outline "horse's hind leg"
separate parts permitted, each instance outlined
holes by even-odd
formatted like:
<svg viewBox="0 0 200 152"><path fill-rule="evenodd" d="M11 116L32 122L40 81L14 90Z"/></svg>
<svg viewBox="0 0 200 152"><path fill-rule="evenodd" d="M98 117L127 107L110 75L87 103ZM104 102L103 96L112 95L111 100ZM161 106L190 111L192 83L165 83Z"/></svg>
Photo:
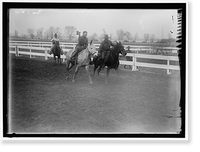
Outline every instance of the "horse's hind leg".
<svg viewBox="0 0 200 152"><path fill-rule="evenodd" d="M58 64L61 65L61 56L59 54L58 59Z"/></svg>
<svg viewBox="0 0 200 152"><path fill-rule="evenodd" d="M89 65L85 66L85 68L89 78L90 84L93 84L89 71Z"/></svg>
<svg viewBox="0 0 200 152"><path fill-rule="evenodd" d="M73 66L68 59L66 62L66 79L70 78L69 77L68 71L69 73L69 71Z"/></svg>
<svg viewBox="0 0 200 152"><path fill-rule="evenodd" d="M101 70L101 66L99 66L97 72L99 77L99 74Z"/></svg>
<svg viewBox="0 0 200 152"><path fill-rule="evenodd" d="M72 82L75 82L75 78L78 72L79 68L79 66L77 64L75 71L75 73L74 73Z"/></svg>
<svg viewBox="0 0 200 152"><path fill-rule="evenodd" d="M94 65L93 74L93 78L95 76L95 72L98 66Z"/></svg>
<svg viewBox="0 0 200 152"><path fill-rule="evenodd" d="M115 68L116 74L117 72L117 77L115 81L116 82L118 80L119 74L118 68Z"/></svg>
<svg viewBox="0 0 200 152"><path fill-rule="evenodd" d="M106 78L105 83L106 85L108 83L108 79L110 68L107 68Z"/></svg>
<svg viewBox="0 0 200 152"><path fill-rule="evenodd" d="M54 64L53 64L55 67L56 63L56 56L54 56Z"/></svg>

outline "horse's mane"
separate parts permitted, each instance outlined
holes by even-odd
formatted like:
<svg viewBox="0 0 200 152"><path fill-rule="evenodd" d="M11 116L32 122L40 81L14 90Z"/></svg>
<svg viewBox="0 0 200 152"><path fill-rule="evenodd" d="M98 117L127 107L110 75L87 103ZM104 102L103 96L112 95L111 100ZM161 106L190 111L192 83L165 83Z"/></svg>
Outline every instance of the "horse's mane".
<svg viewBox="0 0 200 152"><path fill-rule="evenodd" d="M117 49L122 45L121 41L115 41L116 43L116 45L112 46L114 47L110 49L112 53L113 52L116 52L116 48Z"/></svg>

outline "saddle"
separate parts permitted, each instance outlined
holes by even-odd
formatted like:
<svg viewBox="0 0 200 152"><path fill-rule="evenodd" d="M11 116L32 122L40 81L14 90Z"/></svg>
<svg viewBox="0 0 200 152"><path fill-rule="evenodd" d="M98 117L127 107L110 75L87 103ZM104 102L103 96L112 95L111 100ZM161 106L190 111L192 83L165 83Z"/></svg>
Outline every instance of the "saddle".
<svg viewBox="0 0 200 152"><path fill-rule="evenodd" d="M106 60L107 60L108 56L110 55L110 51L104 51L100 54L99 58Z"/></svg>

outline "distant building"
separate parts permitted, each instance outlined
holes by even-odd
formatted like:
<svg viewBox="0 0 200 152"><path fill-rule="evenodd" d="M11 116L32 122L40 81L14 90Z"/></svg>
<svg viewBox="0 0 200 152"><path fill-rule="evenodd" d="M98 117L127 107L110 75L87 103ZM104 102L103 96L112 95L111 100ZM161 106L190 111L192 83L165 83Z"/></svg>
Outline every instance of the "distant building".
<svg viewBox="0 0 200 152"><path fill-rule="evenodd" d="M176 39L172 38L168 38L170 39L162 39L161 38L160 43L169 43L176 42Z"/></svg>

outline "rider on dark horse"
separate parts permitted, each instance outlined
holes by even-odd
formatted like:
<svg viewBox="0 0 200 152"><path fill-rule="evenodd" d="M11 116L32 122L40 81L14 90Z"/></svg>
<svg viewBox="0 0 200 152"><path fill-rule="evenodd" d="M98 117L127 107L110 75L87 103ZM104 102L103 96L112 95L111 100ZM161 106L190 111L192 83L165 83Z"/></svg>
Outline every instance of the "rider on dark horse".
<svg viewBox="0 0 200 152"><path fill-rule="evenodd" d="M76 46L75 51L72 55L70 59L72 61L76 59L78 54L78 53L87 48L88 44L87 31L84 31L82 36L80 36L80 32L78 33L79 35L78 44Z"/></svg>
<svg viewBox="0 0 200 152"><path fill-rule="evenodd" d="M98 54L98 55L100 58L98 59L103 59L104 63L103 62L103 67L104 67L109 55L110 49L111 46L115 46L114 45L110 39L109 41L109 38L107 34L104 36L104 39L101 43L99 47Z"/></svg>
<svg viewBox="0 0 200 152"><path fill-rule="evenodd" d="M52 54L54 49L57 47L59 47L60 51L61 49L61 54L63 54L63 51L60 47L59 41L61 41L57 38L57 34L55 32L54 37L51 41L52 41L52 46L50 50L49 54Z"/></svg>

